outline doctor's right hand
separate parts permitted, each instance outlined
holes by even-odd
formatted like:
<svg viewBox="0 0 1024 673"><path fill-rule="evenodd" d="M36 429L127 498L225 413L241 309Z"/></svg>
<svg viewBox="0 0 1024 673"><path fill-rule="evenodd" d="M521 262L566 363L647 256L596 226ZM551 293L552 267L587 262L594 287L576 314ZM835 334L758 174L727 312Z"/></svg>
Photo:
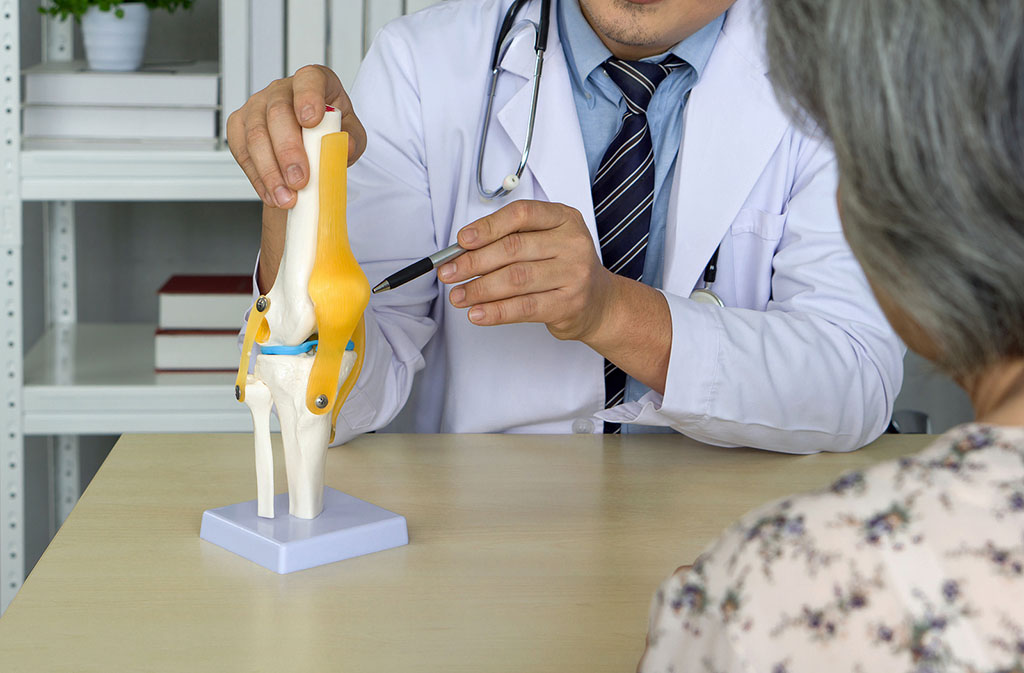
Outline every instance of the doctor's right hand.
<svg viewBox="0 0 1024 673"><path fill-rule="evenodd" d="M307 65L297 71L293 76L275 81L254 95L240 108L231 114L227 122L227 139L231 152L264 203L271 208L291 208L295 203L297 190L305 186L310 174L301 134L301 127L312 128L322 120L326 104L342 111L342 129L350 134L349 164L353 163L362 153L366 145L366 134L337 75L327 67L319 65Z"/></svg>

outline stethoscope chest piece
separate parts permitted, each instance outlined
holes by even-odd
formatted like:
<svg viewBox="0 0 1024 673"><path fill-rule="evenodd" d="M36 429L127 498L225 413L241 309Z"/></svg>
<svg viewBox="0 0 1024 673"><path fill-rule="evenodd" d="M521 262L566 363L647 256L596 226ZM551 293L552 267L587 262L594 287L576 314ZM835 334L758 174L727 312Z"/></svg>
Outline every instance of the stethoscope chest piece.
<svg viewBox="0 0 1024 673"><path fill-rule="evenodd" d="M720 307L725 307L724 303L719 296L709 289L701 288L692 291L689 298L694 302L703 304L714 305Z"/></svg>
<svg viewBox="0 0 1024 673"><path fill-rule="evenodd" d="M704 287L693 290L689 297L692 301L699 303L723 307L726 306L721 299L711 288L717 277L717 266L720 249L720 247L716 249L705 268L703 277Z"/></svg>

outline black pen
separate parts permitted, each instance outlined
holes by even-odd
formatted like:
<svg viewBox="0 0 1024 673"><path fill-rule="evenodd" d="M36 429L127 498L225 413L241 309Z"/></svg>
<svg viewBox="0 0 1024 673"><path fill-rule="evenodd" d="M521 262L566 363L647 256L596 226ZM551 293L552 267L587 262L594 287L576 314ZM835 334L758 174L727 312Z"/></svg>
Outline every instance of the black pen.
<svg viewBox="0 0 1024 673"><path fill-rule="evenodd" d="M394 289L412 280L428 273L445 263L463 254L466 250L457 244L454 244L414 263L400 270L389 276L372 289L372 293L376 293Z"/></svg>

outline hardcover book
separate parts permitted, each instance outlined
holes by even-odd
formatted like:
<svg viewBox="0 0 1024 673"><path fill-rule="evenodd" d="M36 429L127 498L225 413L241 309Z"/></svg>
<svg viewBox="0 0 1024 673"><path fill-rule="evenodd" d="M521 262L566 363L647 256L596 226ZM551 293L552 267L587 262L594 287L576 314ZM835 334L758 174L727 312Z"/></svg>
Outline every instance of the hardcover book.
<svg viewBox="0 0 1024 673"><path fill-rule="evenodd" d="M239 275L174 275L158 290L159 314L159 327L163 330L231 330L236 336L242 325L244 313L248 310L252 302L252 277ZM234 366L237 366L238 351L236 347Z"/></svg>
<svg viewBox="0 0 1024 673"><path fill-rule="evenodd" d="M166 107L162 108L87 106L70 107L51 105L25 105L23 112L23 133L25 137L65 138L152 139L187 139L212 138L217 135L217 110L213 108Z"/></svg>
<svg viewBox="0 0 1024 673"><path fill-rule="evenodd" d="M232 371L237 369L240 353L237 330L165 330L157 329L155 336L155 369L159 372L182 371Z"/></svg>
<svg viewBox="0 0 1024 673"><path fill-rule="evenodd" d="M219 72L215 61L197 61L162 64L145 64L140 70L131 72L91 71L83 60L66 62L47 62L25 69L24 102L29 105L146 107L206 107L215 108L218 104Z"/></svg>

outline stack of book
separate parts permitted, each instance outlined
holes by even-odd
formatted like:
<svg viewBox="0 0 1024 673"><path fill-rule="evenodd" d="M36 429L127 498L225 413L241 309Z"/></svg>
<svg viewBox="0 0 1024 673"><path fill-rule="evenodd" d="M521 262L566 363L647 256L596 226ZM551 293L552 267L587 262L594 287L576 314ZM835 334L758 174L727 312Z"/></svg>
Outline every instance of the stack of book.
<svg viewBox="0 0 1024 673"><path fill-rule="evenodd" d="M217 62L196 61L166 65L145 65L139 71L125 72L89 71L84 61L43 63L24 70L23 134L30 143L59 146L67 141L169 143L184 147L210 148L215 145L218 129L219 72Z"/></svg>
<svg viewBox="0 0 1024 673"><path fill-rule="evenodd" d="M240 353L237 339L245 312L252 302L252 276L199 275L174 275L158 291L159 321L155 336L155 367L157 372L206 371L237 371Z"/></svg>

